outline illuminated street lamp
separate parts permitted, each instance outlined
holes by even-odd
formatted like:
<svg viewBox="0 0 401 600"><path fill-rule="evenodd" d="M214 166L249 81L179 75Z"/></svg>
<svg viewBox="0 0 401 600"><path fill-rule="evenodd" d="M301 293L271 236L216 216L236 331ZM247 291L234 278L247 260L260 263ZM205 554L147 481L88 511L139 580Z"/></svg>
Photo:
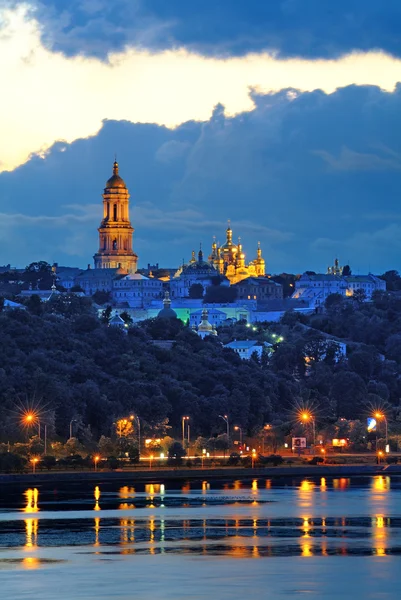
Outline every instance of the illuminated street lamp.
<svg viewBox="0 0 401 600"><path fill-rule="evenodd" d="M36 469L36 465L39 461L39 458L35 457L31 459L32 466L33 470L34 475L35 473Z"/></svg>
<svg viewBox="0 0 401 600"><path fill-rule="evenodd" d="M242 447L242 428L239 426L234 426L234 430L239 431L240 435L240 444Z"/></svg>
<svg viewBox="0 0 401 600"><path fill-rule="evenodd" d="M251 457L252 463L252 468L254 468L254 466L256 455L256 449L254 449L253 448Z"/></svg>
<svg viewBox="0 0 401 600"><path fill-rule="evenodd" d="M386 416L383 413L379 412L375 412L374 417L378 420L384 420L385 424L385 439L386 447L388 444L388 424Z"/></svg>
<svg viewBox="0 0 401 600"><path fill-rule="evenodd" d="M94 458L94 468L96 472L97 470L97 466L100 459L100 456L99 455L95 455Z"/></svg>
<svg viewBox="0 0 401 600"><path fill-rule="evenodd" d="M183 416L182 419L182 447L185 448L185 422L189 421L190 417L188 416ZM188 432L188 442L189 440L189 430ZM189 424L188 427L189 429Z"/></svg>
<svg viewBox="0 0 401 600"><path fill-rule="evenodd" d="M377 463L380 465L381 460L383 456L383 452L382 451L378 451L377 456Z"/></svg>
<svg viewBox="0 0 401 600"><path fill-rule="evenodd" d="M219 418L221 418L225 421L227 429L227 440L229 440L229 422L228 415L219 415Z"/></svg>
<svg viewBox="0 0 401 600"><path fill-rule="evenodd" d="M151 471L152 467L152 462L154 457L152 456L154 455L150 455L149 460L149 468Z"/></svg>
<svg viewBox="0 0 401 600"><path fill-rule="evenodd" d="M306 424L310 421L312 422L313 434L313 445L315 450L316 441L315 420L314 416L309 412L304 411L300 414L300 418L302 422Z"/></svg>
<svg viewBox="0 0 401 600"><path fill-rule="evenodd" d="M25 414L24 414L22 418L22 423L25 425L30 426L35 424L36 422L38 425L38 436L40 440L41 438L41 427L39 417L37 413L33 412L29 412Z"/></svg>

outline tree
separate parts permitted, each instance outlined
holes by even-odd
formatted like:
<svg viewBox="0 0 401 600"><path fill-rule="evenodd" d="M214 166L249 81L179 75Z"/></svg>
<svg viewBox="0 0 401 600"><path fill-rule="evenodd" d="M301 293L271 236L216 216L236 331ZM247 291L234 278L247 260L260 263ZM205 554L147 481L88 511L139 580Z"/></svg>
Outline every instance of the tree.
<svg viewBox="0 0 401 600"><path fill-rule="evenodd" d="M231 303L235 301L237 297L238 291L235 287L220 286L216 286L212 285L207 287L205 295L203 301L205 304L212 303Z"/></svg>
<svg viewBox="0 0 401 600"><path fill-rule="evenodd" d="M102 324L107 325L109 324L111 317L112 309L110 305L108 305L102 312L101 317L100 319Z"/></svg>
<svg viewBox="0 0 401 600"><path fill-rule="evenodd" d="M131 325L133 324L133 320L131 316L127 311L122 311L124 312L120 313L120 317L127 325Z"/></svg>
<svg viewBox="0 0 401 600"><path fill-rule="evenodd" d="M171 465L175 465L177 466L182 464L182 459L186 454L186 452L181 443L175 441L170 447L168 453L168 464Z"/></svg>
<svg viewBox="0 0 401 600"><path fill-rule="evenodd" d="M203 298L204 293L204 289L202 284L198 283L195 283L190 286L189 291L189 298L194 299L199 299Z"/></svg>
<svg viewBox="0 0 401 600"><path fill-rule="evenodd" d="M103 456L111 456L115 454L116 452L116 446L112 439L103 435L102 435L98 443L98 447L99 453Z"/></svg>
<svg viewBox="0 0 401 600"><path fill-rule="evenodd" d="M351 276L352 272L350 266L348 265L343 266L342 275L345 277Z"/></svg>
<svg viewBox="0 0 401 600"><path fill-rule="evenodd" d="M365 290L361 288L359 288L355 290L352 296L353 299L359 304L361 304L365 302L367 298Z"/></svg>
<svg viewBox="0 0 401 600"><path fill-rule="evenodd" d="M39 316L43 313L43 306L40 297L36 294L32 294L29 298L26 304L27 308L30 313L34 315Z"/></svg>
<svg viewBox="0 0 401 600"><path fill-rule="evenodd" d="M328 295L325 301L325 306L327 310L332 309L332 308L336 309L342 305L344 300L343 296L341 294L337 293L333 293L329 295Z"/></svg>
<svg viewBox="0 0 401 600"><path fill-rule="evenodd" d="M46 455L41 458L41 465L45 468L49 470L49 471L56 466L57 462L55 456L50 455Z"/></svg>
<svg viewBox="0 0 401 600"><path fill-rule="evenodd" d="M109 303L110 303L111 298L110 296L110 292L108 292L101 290L97 290L92 296L92 301L99 305L103 305Z"/></svg>

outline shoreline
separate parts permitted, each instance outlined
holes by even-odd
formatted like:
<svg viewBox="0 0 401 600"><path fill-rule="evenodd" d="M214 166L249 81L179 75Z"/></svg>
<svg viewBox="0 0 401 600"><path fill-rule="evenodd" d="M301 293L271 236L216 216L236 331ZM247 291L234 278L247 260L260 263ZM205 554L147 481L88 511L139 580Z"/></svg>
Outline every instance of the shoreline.
<svg viewBox="0 0 401 600"><path fill-rule="evenodd" d="M60 472L42 472L22 474L0 474L0 485L23 484L69 483L102 482L161 482L169 480L222 480L268 478L309 477L358 477L379 475L392 476L401 476L401 465L308 465L291 467L237 468L239 467L206 469L196 468L168 469L164 470L157 469L116 471L82 471Z"/></svg>

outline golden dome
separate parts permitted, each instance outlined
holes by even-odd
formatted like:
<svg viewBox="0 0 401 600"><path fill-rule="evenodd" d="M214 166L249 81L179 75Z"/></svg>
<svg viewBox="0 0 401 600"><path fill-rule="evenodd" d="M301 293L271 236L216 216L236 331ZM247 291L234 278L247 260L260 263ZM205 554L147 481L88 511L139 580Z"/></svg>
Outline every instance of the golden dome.
<svg viewBox="0 0 401 600"><path fill-rule="evenodd" d="M118 173L119 169L117 161L115 161L113 165L113 173L112 177L107 180L106 184L105 189L116 188L122 188L127 189L124 180L120 177Z"/></svg>
<svg viewBox="0 0 401 600"><path fill-rule="evenodd" d="M213 327L208 320L208 312L205 308L202 312L202 320L198 327L198 331L209 332L213 331Z"/></svg>

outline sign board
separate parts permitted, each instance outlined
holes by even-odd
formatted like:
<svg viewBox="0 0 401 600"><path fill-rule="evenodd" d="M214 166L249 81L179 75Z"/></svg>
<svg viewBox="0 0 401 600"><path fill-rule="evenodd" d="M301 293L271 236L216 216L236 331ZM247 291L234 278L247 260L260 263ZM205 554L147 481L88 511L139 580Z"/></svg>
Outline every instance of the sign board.
<svg viewBox="0 0 401 600"><path fill-rule="evenodd" d="M370 417L368 418L367 419L367 431L370 432L376 432L377 426L377 422L375 418Z"/></svg>
<svg viewBox="0 0 401 600"><path fill-rule="evenodd" d="M292 448L295 449L302 448L306 448L306 438L302 437L295 437L297 438L292 438Z"/></svg>

